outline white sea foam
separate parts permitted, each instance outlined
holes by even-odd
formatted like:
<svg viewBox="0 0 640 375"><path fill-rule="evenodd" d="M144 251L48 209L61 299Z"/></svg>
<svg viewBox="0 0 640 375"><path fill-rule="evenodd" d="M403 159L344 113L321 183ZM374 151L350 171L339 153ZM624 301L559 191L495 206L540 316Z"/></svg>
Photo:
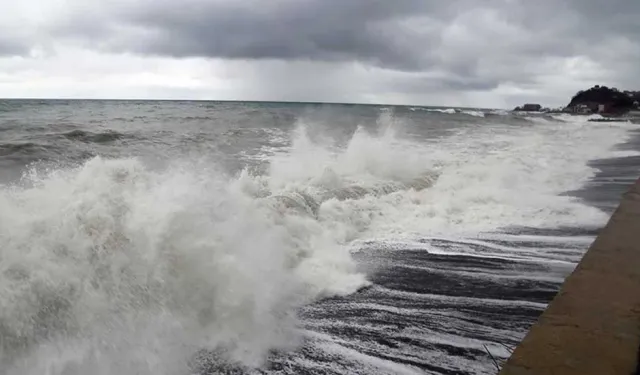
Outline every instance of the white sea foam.
<svg viewBox="0 0 640 375"><path fill-rule="evenodd" d="M461 110L461 113L476 117L485 117L485 113L481 111L467 110Z"/></svg>
<svg viewBox="0 0 640 375"><path fill-rule="evenodd" d="M527 120L536 123L544 124L548 124L552 122L552 121L544 117L540 116L526 116L528 117L523 117Z"/></svg>
<svg viewBox="0 0 640 375"><path fill-rule="evenodd" d="M504 116L508 116L510 113L509 111L502 109L495 109L490 112L490 113L494 115Z"/></svg>
<svg viewBox="0 0 640 375"><path fill-rule="evenodd" d="M567 114L564 113L551 116L555 119L560 121L567 122L582 123L589 120L600 120L604 118L602 115L598 114L581 115Z"/></svg>
<svg viewBox="0 0 640 375"><path fill-rule="evenodd" d="M420 110L423 110L429 112L437 112L447 114L455 114L457 113L455 109L452 108L442 109L424 108Z"/></svg>
<svg viewBox="0 0 640 375"><path fill-rule="evenodd" d="M599 225L607 219L604 213L562 193L582 186L595 171L586 164L591 159L611 156L613 145L624 140L630 125L578 122L562 123L552 122L526 127L500 126L470 128L437 142L413 142L398 135L385 113L378 134L358 129L344 149L328 141L313 141L301 123L292 136L292 147L269 154L270 168L266 174L254 174L246 170L233 179L212 167L192 161L178 163L158 172L133 159L106 160L97 158L73 169L31 170L22 185L0 188L0 365L0 374L112 374L182 374L189 359L200 347L224 352L226 360L250 366L260 365L267 351L296 343L295 308L322 296L348 294L368 283L356 270L346 245L355 239L444 235L461 236L513 226Z"/></svg>
<svg viewBox="0 0 640 375"><path fill-rule="evenodd" d="M475 110L468 110L449 108L411 108L412 112L418 110L429 112L434 112L446 114L462 114L469 115L475 117L485 117L485 113L481 111Z"/></svg>
<svg viewBox="0 0 640 375"><path fill-rule="evenodd" d="M603 124L582 122L564 124L552 122L534 127L476 127L434 144L413 146L412 159L390 158L378 150L370 155L381 160L385 170L404 170L406 174L412 168L428 170L439 176L432 188L417 190L406 190L378 197L367 196L357 200L343 201L331 200L323 203L319 210L319 221L328 223L345 222L354 223L365 232L359 236L403 236L409 233L471 234L512 226L554 227L566 225L600 225L607 219L606 214L562 193L580 188L596 171L586 164L592 159L614 156L618 153L613 149L616 144L625 140L631 126L624 124ZM402 149L409 149L411 145L403 144ZM399 161L396 169L391 164Z"/></svg>
<svg viewBox="0 0 640 375"><path fill-rule="evenodd" d="M0 363L6 372L12 362L16 367L13 373L87 373L114 373L172 373L200 348L225 348L230 360L257 366L267 351L289 343L293 334L293 307L323 295L347 294L366 284L363 276L356 273L348 254L313 220L275 212L266 205L241 193L238 181L232 183L215 170L191 164L179 165L161 172L152 172L135 159L105 160L96 158L75 169L31 173L25 187L3 188L0 192L0 236L3 245L0 254Z"/></svg>

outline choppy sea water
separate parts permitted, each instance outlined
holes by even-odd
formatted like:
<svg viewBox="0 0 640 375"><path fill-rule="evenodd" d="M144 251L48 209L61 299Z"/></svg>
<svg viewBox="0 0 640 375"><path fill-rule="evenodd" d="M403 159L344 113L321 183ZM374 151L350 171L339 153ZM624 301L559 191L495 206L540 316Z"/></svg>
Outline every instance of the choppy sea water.
<svg viewBox="0 0 640 375"><path fill-rule="evenodd" d="M284 103L109 101L0 101L0 374L495 374L492 356L499 362L507 358L580 259L640 170L640 143L635 124L589 122L587 117L516 115L499 110Z"/></svg>

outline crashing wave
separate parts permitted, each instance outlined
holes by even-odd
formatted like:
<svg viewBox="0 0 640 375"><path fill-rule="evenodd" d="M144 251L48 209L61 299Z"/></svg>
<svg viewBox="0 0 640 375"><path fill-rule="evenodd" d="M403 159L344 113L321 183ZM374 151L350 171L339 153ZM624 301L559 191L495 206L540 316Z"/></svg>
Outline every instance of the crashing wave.
<svg viewBox="0 0 640 375"><path fill-rule="evenodd" d="M467 110L461 110L461 112L460 113L468 115L475 117L480 117L484 118L485 117L485 113L481 111Z"/></svg>
<svg viewBox="0 0 640 375"><path fill-rule="evenodd" d="M358 217L330 220L338 201L376 206L364 198L380 197L404 190L427 188L435 179L412 145L397 139L389 129L376 136L359 129L342 151L312 144L303 132L298 132L289 153L271 158L269 172L259 175L242 174L234 179L207 165L177 161L165 170L153 170L137 159L112 159L94 158L74 167L32 168L25 174L22 185L0 188L0 238L4 239L0 254L0 365L20 373L43 373L34 358L60 358L61 363L76 363L79 369L118 368L120 373L154 373L187 363L199 349L215 350L226 347L224 362L259 366L270 350L286 347L297 338L295 308L321 297L349 294L369 284L357 269L345 244L367 228L367 222ZM143 354L132 355L138 350L152 350L159 366L150 368ZM69 136L85 139L93 135L75 132Z"/></svg>
<svg viewBox="0 0 640 375"><path fill-rule="evenodd" d="M412 189L418 191L426 189L432 186L437 179L437 174L430 173L407 182L395 182L391 181L371 186L353 184L339 188L326 190L314 197L311 194L297 191L267 197L266 199L277 202L275 207L281 206L280 210L285 209L293 210L300 214L316 217L319 209L324 202L334 199L339 201L360 199L368 196L377 197L402 191Z"/></svg>
<svg viewBox="0 0 640 375"><path fill-rule="evenodd" d="M291 147L269 156L269 167L258 175L245 171L234 179L208 164L176 160L168 167L157 171L136 159L92 159L75 167L28 171L24 185L0 186L0 374L83 374L87 373L166 374L186 373L194 355L203 349L216 354L208 365L215 371L236 371L236 365L258 367L272 350L288 350L300 338L295 314L299 307L326 296L347 295L369 284L352 259L349 246L354 240L428 233L460 236L512 226L555 227L576 223L597 224L607 219L605 214L561 193L579 188L593 173L587 161L610 155L610 150L627 132L625 125L557 124L500 128L470 126L468 130L431 142L417 143L397 137L390 126L374 134L358 128L344 148L312 142L301 125L294 134Z"/></svg>
<svg viewBox="0 0 640 375"><path fill-rule="evenodd" d="M417 110L422 111L439 113L446 114L462 114L471 116L476 117L485 117L485 113L481 111L477 110L453 109L455 108L425 108L413 107L409 110L415 111Z"/></svg>

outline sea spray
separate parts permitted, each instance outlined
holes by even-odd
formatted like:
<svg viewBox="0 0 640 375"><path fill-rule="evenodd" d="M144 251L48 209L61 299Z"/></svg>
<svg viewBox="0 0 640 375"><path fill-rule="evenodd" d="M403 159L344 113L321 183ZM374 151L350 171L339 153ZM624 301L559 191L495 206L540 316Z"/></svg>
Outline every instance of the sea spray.
<svg viewBox="0 0 640 375"><path fill-rule="evenodd" d="M389 131L377 137L358 129L345 151L339 152L311 143L302 128L297 130L291 154L273 158L269 175L254 175L245 170L237 177L228 176L213 166L180 160L161 170L151 170L136 158L112 159L94 158L73 168L29 169L21 183L0 189L0 235L3 245L0 255L0 361L6 374L23 373L171 373L186 368L196 353L203 349L222 357L220 362L259 367L271 350L291 349L299 337L296 328L295 308L324 296L347 295L368 283L357 271L345 244L367 226L361 222L328 222L320 217L272 204L275 196L301 197L297 202L318 214L325 203L380 195L417 187L427 188L426 166L400 166L400 159L411 156L409 150L392 146L397 141ZM307 160L298 156L312 154Z"/></svg>
<svg viewBox="0 0 640 375"><path fill-rule="evenodd" d="M224 347L231 360L257 366L267 351L289 342L294 323L293 308L322 294L349 293L365 284L363 276L356 273L347 254L328 238L292 218L276 223L264 206L238 191L214 170L169 169L161 172L151 172L135 159L107 160L96 158L77 168L41 175L33 172L31 187L3 189L0 198L0 221L2 242L0 281L0 322L3 369L21 356L30 363L30 353L48 341L65 347L67 339L94 342L100 337L145 346L143 341L168 340L167 346ZM156 326L178 327L184 332L173 339ZM120 363L124 358L106 358L100 347L100 360ZM169 362L184 362L185 358L171 358ZM332 275L326 282L317 274ZM296 241L292 241L292 231L296 231Z"/></svg>

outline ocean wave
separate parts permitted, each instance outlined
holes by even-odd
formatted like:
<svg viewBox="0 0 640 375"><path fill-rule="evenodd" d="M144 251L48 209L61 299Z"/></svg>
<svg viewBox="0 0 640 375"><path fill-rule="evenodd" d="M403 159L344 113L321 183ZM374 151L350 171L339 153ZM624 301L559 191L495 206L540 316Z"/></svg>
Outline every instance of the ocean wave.
<svg viewBox="0 0 640 375"><path fill-rule="evenodd" d="M122 139L128 137L126 134L111 130L102 132L93 132L82 130L74 130L69 132L63 133L61 135L66 138L71 140L83 142L88 143L96 143L101 144L114 142Z"/></svg>
<svg viewBox="0 0 640 375"><path fill-rule="evenodd" d="M445 114L455 114L458 112L454 109L452 108L449 108L445 109L421 109L428 112L437 112Z"/></svg>
<svg viewBox="0 0 640 375"><path fill-rule="evenodd" d="M354 201L374 203L376 198L429 187L435 179L426 163L420 163L411 150L389 130L374 136L359 128L346 148L339 152L311 142L301 126L294 136L292 151L273 156L268 174L253 174L245 170L236 177L228 176L212 166L178 160L168 169L153 171L136 159L105 159L97 157L73 168L28 169L21 185L0 188L0 235L3 239L0 298L1 365L21 368L20 358L39 358L41 351L69 350L46 357L66 360L78 350L87 368L103 368L130 360L125 371L153 372L122 351L151 350L159 345L154 355L164 366L184 365L200 348L223 351L228 362L258 367L269 351L285 347L297 338L295 308L321 297L350 294L369 283L357 270L346 243L367 229L373 217L332 220L336 204L351 207ZM90 356L91 350L102 353L100 360ZM121 348L102 346L104 340ZM56 336L56 346L47 345ZM173 352L176 347L188 349Z"/></svg>
<svg viewBox="0 0 640 375"><path fill-rule="evenodd" d="M598 114L581 115L569 114L560 114L551 116L555 120L563 122L576 123L586 122L590 120L601 120L605 118L602 115Z"/></svg>
<svg viewBox="0 0 640 375"><path fill-rule="evenodd" d="M483 111L475 110L456 109L452 108L429 108L415 107L411 107L410 110L413 111L422 111L439 113L446 114L462 114L471 116L476 117L485 117L485 113Z"/></svg>
<svg viewBox="0 0 640 375"><path fill-rule="evenodd" d="M476 117L485 117L485 113L481 111L467 110L461 110L460 113Z"/></svg>
<svg viewBox="0 0 640 375"><path fill-rule="evenodd" d="M598 224L607 219L604 213L562 193L579 187L595 173L586 163L593 158L607 156L628 131L622 126L592 126L586 123L544 124L534 127L473 127L467 132L425 143L405 139L381 116L379 130L357 129L344 147L311 139L303 122L292 132L290 145L269 156L266 170L258 172L247 169L232 177L209 163L176 159L166 168L154 169L135 158L107 159L96 157L72 168L31 168L25 173L24 184L0 187L0 312L0 365L8 374L37 373L95 373L98 369L125 374L181 374L201 348L216 353L219 369L229 362L254 367L262 365L269 351L290 349L301 340L296 313L300 307L324 297L348 295L370 283L356 266L350 245L355 240L446 236L458 238L512 226L556 227L567 223Z"/></svg>
<svg viewBox="0 0 640 375"><path fill-rule="evenodd" d="M510 115L510 112L506 110L498 109L496 109L489 112L489 113L493 115L502 116L506 116Z"/></svg>
<svg viewBox="0 0 640 375"><path fill-rule="evenodd" d="M35 149L40 149L41 145L29 142L25 142L23 143L8 143L0 144L0 156L5 156L10 155L14 153L18 153L29 152Z"/></svg>
<svg viewBox="0 0 640 375"><path fill-rule="evenodd" d="M15 142L13 143L0 143L0 157L25 159L32 158L37 158L55 151L59 148L52 145L48 145L32 142Z"/></svg>
<svg viewBox="0 0 640 375"><path fill-rule="evenodd" d="M278 204L282 204L285 208L296 210L303 214L317 217L319 209L324 202L334 199L338 201L355 200L369 196L376 197L412 189L418 191L431 187L437 179L437 173L429 173L424 176L412 180L407 182L397 182L391 181L370 185L361 185L355 184L338 188L324 190L314 197L307 193L303 192L289 192L282 195L275 195L267 198L272 199Z"/></svg>
<svg viewBox="0 0 640 375"><path fill-rule="evenodd" d="M107 160L97 157L74 169L45 172L31 170L29 188L0 191L0 235L3 239L0 299L3 313L0 317L0 330L3 338L0 349L4 356L21 357L30 349L41 349L52 334L72 342L78 333L90 334L90 340L105 335L117 342L143 344L137 339L162 340L162 334L177 334L166 329L184 329L176 338L167 338L165 349L175 345L233 348L228 359L254 365L269 350L288 343L295 321L290 315L294 306L323 295L347 294L366 284L364 277L356 272L350 258L320 225L272 210L238 191L236 185L214 171L182 166L162 172L153 172L134 159ZM172 356L171 365L187 360Z"/></svg>
<svg viewBox="0 0 640 375"><path fill-rule="evenodd" d="M525 116L524 119L531 122L542 124L548 124L554 121L552 117L542 116Z"/></svg>

